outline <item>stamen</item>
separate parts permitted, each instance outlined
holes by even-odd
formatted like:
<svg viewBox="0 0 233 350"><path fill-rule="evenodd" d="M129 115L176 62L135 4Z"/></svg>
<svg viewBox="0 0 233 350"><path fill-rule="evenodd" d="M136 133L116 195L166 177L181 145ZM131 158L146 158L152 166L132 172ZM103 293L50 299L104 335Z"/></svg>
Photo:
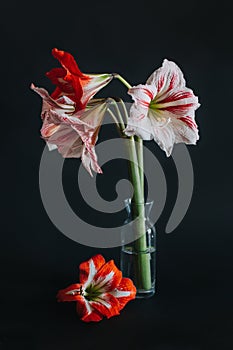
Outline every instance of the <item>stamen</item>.
<svg viewBox="0 0 233 350"><path fill-rule="evenodd" d="M75 296L76 295L80 295L84 296L84 291L82 287L82 284L79 289L76 289L68 292L65 294L69 294Z"/></svg>

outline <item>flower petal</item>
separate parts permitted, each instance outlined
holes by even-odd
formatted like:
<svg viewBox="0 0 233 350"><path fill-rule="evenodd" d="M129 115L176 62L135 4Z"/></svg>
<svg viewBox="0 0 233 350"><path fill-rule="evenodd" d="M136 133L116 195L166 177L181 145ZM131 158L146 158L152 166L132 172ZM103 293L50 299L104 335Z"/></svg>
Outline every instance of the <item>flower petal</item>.
<svg viewBox="0 0 233 350"><path fill-rule="evenodd" d="M192 90L187 88L183 88L183 90L174 90L164 94L164 95L157 99L156 97L156 108L160 110L161 112L163 111L168 116L177 117L184 116L192 111L196 110L200 105L198 102L198 99L194 94Z"/></svg>
<svg viewBox="0 0 233 350"><path fill-rule="evenodd" d="M157 96L159 97L173 89L177 88L181 88L185 86L185 80L183 76L183 74L179 67L173 62L166 59L163 62L162 67L161 67L153 72L152 74L148 79L146 83L150 85L156 86L157 90Z"/></svg>
<svg viewBox="0 0 233 350"><path fill-rule="evenodd" d="M66 288L58 291L57 295L57 299L59 302L76 301L83 298L84 297L80 295L80 292L81 284L72 284Z"/></svg>
<svg viewBox="0 0 233 350"><path fill-rule="evenodd" d="M193 117L183 117L179 119L177 118L171 118L167 119L167 123L159 125L158 121L155 119L151 113L149 113L152 126L153 133L154 139L161 149L165 151L167 156L171 155L175 143L195 144L199 138L198 134L198 130L195 122Z"/></svg>
<svg viewBox="0 0 233 350"><path fill-rule="evenodd" d="M59 125L59 126L58 130L45 140L50 144L56 145L59 153L65 158L80 158L82 155L85 147L80 137L77 132L67 125Z"/></svg>
<svg viewBox="0 0 233 350"><path fill-rule="evenodd" d="M173 124L171 123L171 119L167 118L161 119L161 121L159 121L160 114L157 115L157 111L151 111L150 109L148 116L150 120L151 124L151 131L153 135L155 142L159 145L162 150L164 150L167 156L170 156L175 142L175 134L173 128Z"/></svg>
<svg viewBox="0 0 233 350"><path fill-rule="evenodd" d="M121 282L120 283L117 288L110 292L111 295L118 299L119 304L119 308L120 310L123 309L126 304L131 300L135 299L136 295L136 288L133 283L131 279L127 278L122 278Z"/></svg>
<svg viewBox="0 0 233 350"><path fill-rule="evenodd" d="M83 91L80 80L81 77L86 77L81 72L78 67L72 55L64 51L54 48L52 51L53 56L58 59L61 64L63 68L55 68L46 73L47 76L57 87L52 95L53 98L57 98L59 95L64 94L68 95L76 104L77 110L81 109L85 107L81 102L82 94L83 96Z"/></svg>
<svg viewBox="0 0 233 350"><path fill-rule="evenodd" d="M108 318L118 315L119 315L119 311L120 305L117 298L111 294L109 293L104 293L99 296L93 301L90 301L89 304L102 315L107 317Z"/></svg>
<svg viewBox="0 0 233 350"><path fill-rule="evenodd" d="M87 322L97 322L103 319L103 315L97 310L92 307L89 302L89 301L84 298L80 298L77 302L76 307L77 314L78 314L82 321Z"/></svg>
<svg viewBox="0 0 233 350"><path fill-rule="evenodd" d="M81 158L82 159L82 163L85 168L92 177L93 175L91 169L97 173L103 174L102 170L98 164L97 156L95 150L93 146L89 146L91 147L84 147L83 150Z"/></svg>
<svg viewBox="0 0 233 350"><path fill-rule="evenodd" d="M97 157L94 147L97 138L96 134L95 129L90 128L89 125L79 119L74 117L70 117L61 113L60 114L50 110L50 119L56 123L60 123L59 128L50 137L46 139L49 143L54 144L57 146L59 153L61 153L64 158L81 158L83 165L92 177L91 169L98 173L102 173L102 171L98 164Z"/></svg>
<svg viewBox="0 0 233 350"><path fill-rule="evenodd" d="M149 140L153 139L152 127L151 124L150 120L147 116L148 112L148 108L146 112L145 110L145 115L142 116L144 117L139 118L137 117L141 110L138 111L138 108L134 103L131 107L130 112L130 116L128 119L127 127L124 131L124 133L128 136L136 135L144 140Z"/></svg>
<svg viewBox="0 0 233 350"><path fill-rule="evenodd" d="M63 96L57 99L58 100L53 99L45 89L34 86L34 84L31 84L31 89L37 93L43 100L43 102L41 116L43 120L44 118L45 113L50 111L51 110L57 111L65 113L71 113L75 111L74 103L72 100L65 96Z"/></svg>
<svg viewBox="0 0 233 350"><path fill-rule="evenodd" d="M176 137L175 143L180 143L182 142L186 144L191 144L195 145L199 138L199 135L198 128L194 120L194 119L193 115L189 116L182 117L178 119L172 119L172 123L174 128L174 132Z"/></svg>
<svg viewBox="0 0 233 350"><path fill-rule="evenodd" d="M68 74L72 74L77 76L80 77L84 77L84 75L80 70L74 58L70 53L60 50L56 49L58 48L53 48L52 51L53 56L57 59Z"/></svg>
<svg viewBox="0 0 233 350"><path fill-rule="evenodd" d="M128 94L131 95L137 106L138 105L146 108L144 109L147 110L149 106L151 101L153 100L157 93L157 89L155 85L150 85L146 84L146 85L139 84L139 85L133 87L128 90Z"/></svg>
<svg viewBox="0 0 233 350"><path fill-rule="evenodd" d="M97 254L90 259L81 263L79 266L79 278L81 283L85 285L85 286L90 284L98 270L105 264L105 260L103 256L101 254Z"/></svg>
<svg viewBox="0 0 233 350"><path fill-rule="evenodd" d="M156 86L143 85L141 84L134 87L130 88L128 92L132 97L135 102L132 105L130 109L130 116L128 120L127 126L124 132L127 136L137 135L144 140L152 140L151 125L150 121L147 117L149 107L151 102L156 94L157 90Z"/></svg>
<svg viewBox="0 0 233 350"><path fill-rule="evenodd" d="M44 139L48 139L50 137L56 132L58 131L60 127L59 125L55 125L48 122L47 117L44 121L44 122L40 131L42 136Z"/></svg>
<svg viewBox="0 0 233 350"><path fill-rule="evenodd" d="M82 140L85 145L85 148L83 148L82 157L82 161L84 166L92 177L91 169L98 173L103 173L99 165L98 166L97 156L94 147L97 140L99 130L107 108L106 102L101 102L103 103L98 104L93 107L81 111L71 116L59 114L57 117L59 118L60 122L70 125L73 130L75 130Z"/></svg>
<svg viewBox="0 0 233 350"><path fill-rule="evenodd" d="M92 282L92 285L97 287L99 292L108 292L112 290L118 286L122 278L122 273L115 265L113 260L110 260L110 261L104 264L98 271L95 275Z"/></svg>
<svg viewBox="0 0 233 350"><path fill-rule="evenodd" d="M63 110L56 113L54 111L50 111L50 115L53 122L57 124L61 123L65 125L69 125L71 129L77 132L77 137L81 137L82 140L85 145L82 155L82 160L83 164L88 171L91 175L91 168L98 173L102 173L102 171L98 164L96 155L94 147L97 140L99 130L107 108L106 100L92 107L78 112L70 116L69 114L63 113Z"/></svg>
<svg viewBox="0 0 233 350"><path fill-rule="evenodd" d="M84 79L81 79L81 83L83 90L83 95L81 99L81 101L85 106L91 98L100 90L108 84L113 78L112 74L90 74L85 76L89 77L88 78L88 80Z"/></svg>

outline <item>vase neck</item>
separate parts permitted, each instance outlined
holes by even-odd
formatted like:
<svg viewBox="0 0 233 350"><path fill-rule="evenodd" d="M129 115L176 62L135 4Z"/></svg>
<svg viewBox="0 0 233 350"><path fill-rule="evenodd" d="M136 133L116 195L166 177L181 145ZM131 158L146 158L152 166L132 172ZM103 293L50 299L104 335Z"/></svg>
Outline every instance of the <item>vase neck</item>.
<svg viewBox="0 0 233 350"><path fill-rule="evenodd" d="M131 201L131 197L130 199L127 199L123 202L125 202L125 206L128 216L128 217L132 217L132 213L136 208L137 210L140 206L144 206L144 214L146 218L149 217L152 207L154 202L152 201L148 201L144 203L136 203Z"/></svg>

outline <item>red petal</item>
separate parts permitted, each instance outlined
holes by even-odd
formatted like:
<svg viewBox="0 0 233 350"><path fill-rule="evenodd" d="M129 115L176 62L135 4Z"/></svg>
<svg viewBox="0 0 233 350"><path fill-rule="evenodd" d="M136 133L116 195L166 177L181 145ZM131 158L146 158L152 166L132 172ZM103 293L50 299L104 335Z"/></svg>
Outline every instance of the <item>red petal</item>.
<svg viewBox="0 0 233 350"><path fill-rule="evenodd" d="M99 254L92 257L92 258L80 264L79 268L80 272L79 277L81 283L83 284L87 282L87 281L91 282L94 276L101 267L105 264L105 260L103 256Z"/></svg>
<svg viewBox="0 0 233 350"><path fill-rule="evenodd" d="M91 301L89 302L91 306L101 314L106 317L109 318L116 315L119 315L119 303L117 299L112 295L108 293L105 293L101 295L94 301Z"/></svg>
<svg viewBox="0 0 233 350"><path fill-rule="evenodd" d="M47 71L46 76L50 79L53 84L58 85L59 85L60 81L64 80L65 76L66 76L67 72L64 68L55 68L51 69L48 73Z"/></svg>
<svg viewBox="0 0 233 350"><path fill-rule="evenodd" d="M189 112L192 107L192 110L195 106L195 104L194 103L190 103L188 104L173 106L163 107L159 107L159 110L163 111L167 111L174 114L179 115L183 115Z"/></svg>
<svg viewBox="0 0 233 350"><path fill-rule="evenodd" d="M197 129L197 125L193 119L192 121L192 118L187 116L186 117L182 117L178 119L184 122L184 123L192 129L194 130Z"/></svg>
<svg viewBox="0 0 233 350"><path fill-rule="evenodd" d="M80 77L86 76L80 71L80 70L74 58L71 54L61 50L54 48L52 51L53 56L57 59L58 59L61 65L68 71L72 74L76 75Z"/></svg>
<svg viewBox="0 0 233 350"><path fill-rule="evenodd" d="M77 313L82 320L86 322L95 321L95 322L100 321L103 317L97 310L93 309L88 301L83 297L78 300L77 299L76 309Z"/></svg>
<svg viewBox="0 0 233 350"><path fill-rule="evenodd" d="M83 90L81 84L81 78L86 78L85 74L82 74L77 65L72 55L63 51L58 50L53 48L52 52L55 58L57 58L63 67L64 68L55 68L48 72L46 74L56 86L60 89L61 93L67 94L76 104L77 110L82 110L85 106L81 103L81 99L83 94ZM52 95L53 99L58 96L59 90L56 89Z"/></svg>
<svg viewBox="0 0 233 350"><path fill-rule="evenodd" d="M173 93L169 94L168 94L162 98L158 99L158 103L162 104L166 103L180 100L184 99L191 98L195 97L192 91L182 90L178 90L180 91L174 91Z"/></svg>
<svg viewBox="0 0 233 350"><path fill-rule="evenodd" d="M58 291L57 296L57 300L60 302L73 301L77 301L83 298L84 297L77 293L78 290L80 290L81 284L72 284L66 288Z"/></svg>
<svg viewBox="0 0 233 350"><path fill-rule="evenodd" d="M94 277L93 281L94 285L98 286L98 287L106 292L110 291L117 287L119 284L122 278L122 273L115 265L113 260L110 260L110 261L103 265Z"/></svg>
<svg viewBox="0 0 233 350"><path fill-rule="evenodd" d="M127 278L122 278L122 279L119 285L115 290L110 293L117 298L119 303L119 310L121 310L130 300L135 299L136 295L136 288L133 283L131 279Z"/></svg>
<svg viewBox="0 0 233 350"><path fill-rule="evenodd" d="M89 314L82 317L81 319L85 322L98 322L102 320L103 318L103 316L96 310L93 311Z"/></svg>

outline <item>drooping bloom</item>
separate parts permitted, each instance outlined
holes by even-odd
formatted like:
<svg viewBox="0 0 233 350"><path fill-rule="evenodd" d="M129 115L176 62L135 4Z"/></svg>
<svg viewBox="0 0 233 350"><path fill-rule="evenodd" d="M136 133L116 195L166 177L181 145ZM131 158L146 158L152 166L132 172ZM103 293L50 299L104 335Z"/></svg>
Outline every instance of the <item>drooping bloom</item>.
<svg viewBox="0 0 233 350"><path fill-rule="evenodd" d="M79 277L80 283L70 285L70 286L58 292L57 297L58 301L62 302L67 301L75 301L77 312L81 319L86 322L94 321L96 322L101 320L105 317L109 318L113 316L119 315L120 312L129 301L135 298L136 293L136 289L133 283L130 279L122 277L122 273L115 265L113 260L106 262L102 255L98 254L87 261L81 263L79 267L80 271Z"/></svg>
<svg viewBox="0 0 233 350"><path fill-rule="evenodd" d="M106 104L104 98L97 104L90 103L91 98L102 88L110 82L112 78L112 74L83 74L80 70L73 56L69 53L55 49L52 50L54 57L58 59L62 67L53 69L46 74L56 86L54 92L50 95L45 89L35 87L32 83L31 88L41 96L43 100L42 110L41 115L43 123L41 130L42 137L47 143L50 150L57 148L64 158L77 158L81 157L83 165L92 176L91 169L98 173L103 173L97 162L97 158L94 147L97 141L98 134L104 115L106 108ZM89 102L93 107L88 106Z"/></svg>
<svg viewBox="0 0 233 350"><path fill-rule="evenodd" d="M41 130L42 137L47 143L50 150L57 148L59 153L65 158L81 158L84 166L91 175L92 175L91 169L98 173L103 173L97 162L97 156L94 147L97 141L98 134L107 106L106 99L101 99L95 104L93 99L91 108L88 106L83 110L75 112L75 104L68 96L62 96L55 100L53 99L45 89L36 87L32 84L31 88L41 96L43 100L41 116L43 123Z"/></svg>
<svg viewBox="0 0 233 350"><path fill-rule="evenodd" d="M199 138L197 125L194 118L194 112L200 105L197 98L194 94L192 90L186 87L186 83L182 73L178 66L174 63L165 59L161 68L157 69L148 79L145 85L140 84L129 89L128 93L132 96L134 102L130 110L130 117L125 132L127 136L137 135L144 140L150 140L154 139L159 146L166 152L167 156L170 156L175 143L195 144Z"/></svg>

